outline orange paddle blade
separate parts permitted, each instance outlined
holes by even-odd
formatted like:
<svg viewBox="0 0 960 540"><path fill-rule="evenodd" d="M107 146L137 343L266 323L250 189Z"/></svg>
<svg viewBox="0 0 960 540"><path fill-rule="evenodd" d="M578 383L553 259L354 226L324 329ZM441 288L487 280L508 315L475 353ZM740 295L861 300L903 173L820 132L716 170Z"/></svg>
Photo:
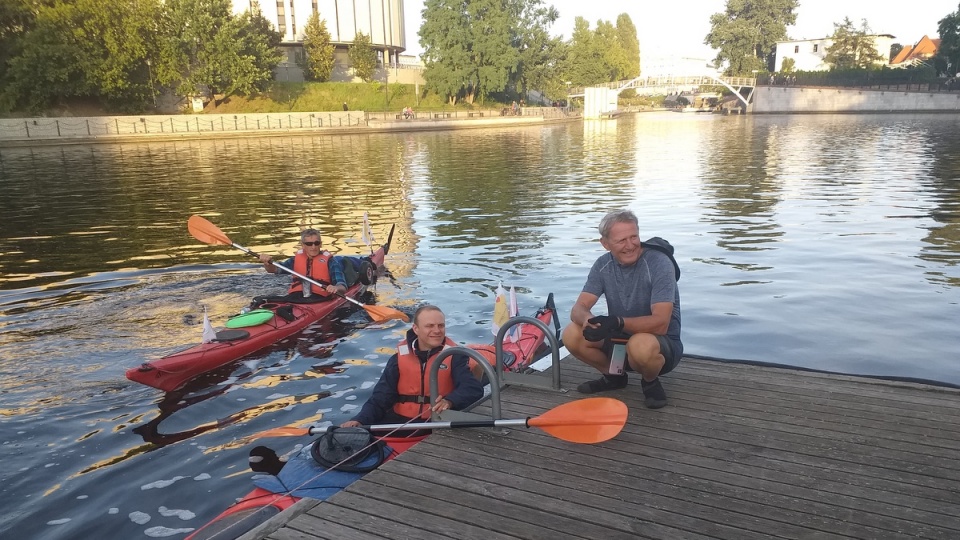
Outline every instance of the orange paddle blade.
<svg viewBox="0 0 960 540"><path fill-rule="evenodd" d="M597 397L578 400L561 405L537 417L529 419L528 424L539 428L551 435L565 441L579 443L599 443L613 438L621 431L627 420L628 408L623 402L612 398Z"/></svg>
<svg viewBox="0 0 960 540"><path fill-rule="evenodd" d="M368 305L361 305L374 322L383 322L387 320L396 319L405 322L409 322L409 316L398 310L384 306Z"/></svg>
<svg viewBox="0 0 960 540"><path fill-rule="evenodd" d="M279 437L292 436L305 436L310 434L309 428L280 427L264 431L253 436L253 438Z"/></svg>
<svg viewBox="0 0 960 540"><path fill-rule="evenodd" d="M188 220L188 230L193 237L204 243L216 245L220 244L225 245L233 245L232 241L215 225L206 219L198 215L192 215Z"/></svg>

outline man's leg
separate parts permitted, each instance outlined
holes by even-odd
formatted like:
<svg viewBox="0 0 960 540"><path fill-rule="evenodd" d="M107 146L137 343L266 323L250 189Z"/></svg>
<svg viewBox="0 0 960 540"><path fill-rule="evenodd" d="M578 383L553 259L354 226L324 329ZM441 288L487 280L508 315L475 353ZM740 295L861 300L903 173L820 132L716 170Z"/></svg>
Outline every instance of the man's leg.
<svg viewBox="0 0 960 540"><path fill-rule="evenodd" d="M657 409L666 405L666 394L658 377L665 363L666 359L661 349L661 342L654 334L633 334L627 343L627 357L631 368L642 375L641 387L645 397L645 405L649 408Z"/></svg>
<svg viewBox="0 0 960 540"><path fill-rule="evenodd" d="M575 323L570 323L564 330L562 336L563 344L574 357L596 369L604 375L600 378L580 384L576 389L581 393L592 393L623 388L627 383L627 375L609 375L610 359L602 348L604 342L590 342L583 337L581 326Z"/></svg>

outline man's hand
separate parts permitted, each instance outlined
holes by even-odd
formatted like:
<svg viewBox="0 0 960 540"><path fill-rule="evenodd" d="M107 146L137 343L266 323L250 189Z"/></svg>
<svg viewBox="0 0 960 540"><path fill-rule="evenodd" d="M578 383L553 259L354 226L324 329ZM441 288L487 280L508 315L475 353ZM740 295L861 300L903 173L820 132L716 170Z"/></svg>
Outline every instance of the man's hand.
<svg viewBox="0 0 960 540"><path fill-rule="evenodd" d="M450 401L446 399L441 396L438 396L437 402L433 405L432 410L435 413L439 413L445 410L450 409L452 405Z"/></svg>
<svg viewBox="0 0 960 540"><path fill-rule="evenodd" d="M341 424L340 427L346 428L347 427L357 427L361 426L360 422L354 420L350 420Z"/></svg>
<svg viewBox="0 0 960 540"><path fill-rule="evenodd" d="M624 323L622 317L604 316L597 316L588 320L586 325L583 329L583 336L587 341L596 342L602 341L610 337L617 332L623 329Z"/></svg>

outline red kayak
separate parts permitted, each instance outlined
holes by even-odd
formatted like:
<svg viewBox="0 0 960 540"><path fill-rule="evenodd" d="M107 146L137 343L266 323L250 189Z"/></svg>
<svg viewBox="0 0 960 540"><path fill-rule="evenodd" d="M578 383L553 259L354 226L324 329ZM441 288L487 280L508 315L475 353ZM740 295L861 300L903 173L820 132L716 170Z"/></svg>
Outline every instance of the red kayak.
<svg viewBox="0 0 960 540"><path fill-rule="evenodd" d="M202 343L126 370L126 378L168 392L175 390L197 376L261 350L303 330L310 325L328 316L349 301L336 296L324 302L308 304L280 302L264 304L257 309L254 315L267 320L258 324L219 331L216 339L208 343ZM368 285L375 281L376 271L370 275L361 274L360 279L350 287L344 296L355 299L364 293ZM368 257L374 268L382 267L395 228L391 227L387 242Z"/></svg>
<svg viewBox="0 0 960 540"><path fill-rule="evenodd" d="M263 488L257 487L243 498L223 512L203 527L186 538L186 540L227 539L235 539L263 523L270 518L293 505L300 497L274 492ZM390 460L428 436L428 434L415 437L385 437L381 438L392 450L385 459Z"/></svg>

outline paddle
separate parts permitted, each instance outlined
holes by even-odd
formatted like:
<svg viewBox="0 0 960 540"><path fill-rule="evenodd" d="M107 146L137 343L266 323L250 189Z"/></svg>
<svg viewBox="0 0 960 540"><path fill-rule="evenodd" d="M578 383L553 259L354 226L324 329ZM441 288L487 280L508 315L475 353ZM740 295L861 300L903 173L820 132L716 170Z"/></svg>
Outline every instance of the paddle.
<svg viewBox="0 0 960 540"><path fill-rule="evenodd" d="M591 444L605 441L613 438L621 431L627 419L628 409L624 403L616 399L599 397L582 399L560 405L539 416L523 419L491 420L477 420L446 422L425 422L363 426L370 431L381 431L487 427L537 427L555 437L568 442ZM326 432L328 428L307 427L303 428L282 427L264 431L251 438L312 435Z"/></svg>
<svg viewBox="0 0 960 540"><path fill-rule="evenodd" d="M259 254L247 248L232 242L217 226L199 215L193 215L188 220L188 230L193 237L202 242L213 245L228 245L259 258ZM384 306L367 305L336 291L334 294L345 300L363 308L375 322L381 322L392 319L397 319L408 323L409 317L400 311ZM277 264L276 267L320 287L326 286L327 284L311 279L293 270Z"/></svg>

